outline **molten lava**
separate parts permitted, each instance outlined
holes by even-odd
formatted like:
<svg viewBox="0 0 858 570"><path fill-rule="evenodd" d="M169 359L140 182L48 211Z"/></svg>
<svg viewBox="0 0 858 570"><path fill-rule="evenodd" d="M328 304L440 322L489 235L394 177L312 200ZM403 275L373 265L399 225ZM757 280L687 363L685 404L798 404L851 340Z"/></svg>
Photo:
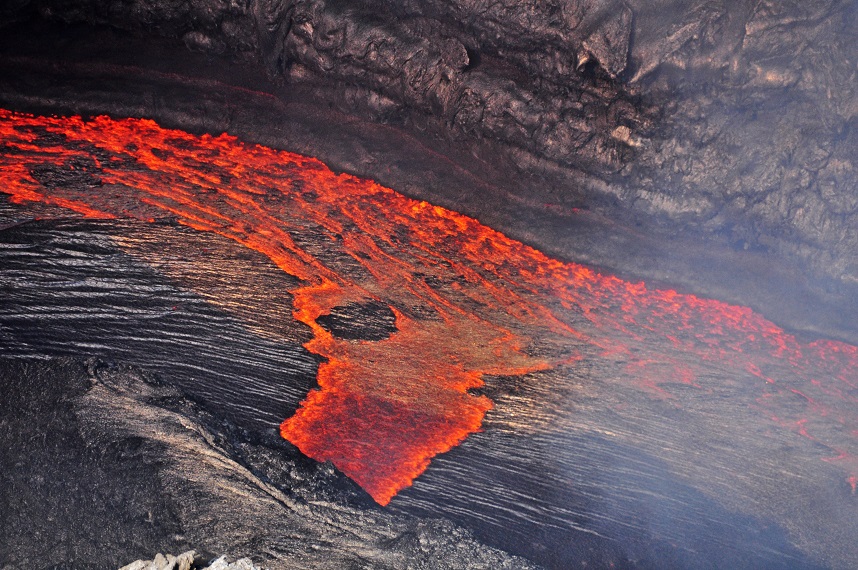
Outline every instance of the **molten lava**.
<svg viewBox="0 0 858 570"><path fill-rule="evenodd" d="M318 160L257 145L247 145L230 136L200 136L162 128L150 120L34 116L0 111L0 190L17 202L44 202L91 217L169 218L198 230L214 232L262 253L302 283L292 291L295 317L314 333L306 348L324 359L318 370L318 389L311 391L295 414L282 423L281 434L310 457L331 461L383 505L425 470L432 456L447 451L478 429L492 402L468 391L482 386L484 375L519 375L571 366L585 357L621 371L651 396L671 399L681 397L675 386L707 392L724 375L760 385L753 405L768 411L775 423L831 449L831 462L843 465L848 484L855 490L858 405L858 348L831 340L804 344L749 309L620 280L580 265L554 260L463 215L406 197L371 181L333 172ZM341 339L316 321L340 306L381 302L394 313L396 331L385 339Z"/></svg>

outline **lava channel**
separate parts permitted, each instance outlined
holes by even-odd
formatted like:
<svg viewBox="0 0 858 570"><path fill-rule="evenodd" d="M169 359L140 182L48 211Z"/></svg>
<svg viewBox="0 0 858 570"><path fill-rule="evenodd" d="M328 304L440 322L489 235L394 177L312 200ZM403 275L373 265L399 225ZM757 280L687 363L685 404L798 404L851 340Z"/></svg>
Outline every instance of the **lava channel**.
<svg viewBox="0 0 858 570"><path fill-rule="evenodd" d="M485 375L521 375L573 365L585 356L622 369L640 390L659 398L682 398L675 386L708 391L719 376L708 372L725 367L743 381L759 386L753 405L767 411L776 425L826 446L853 489L858 472L858 377L858 350L852 345L826 340L805 344L749 309L625 281L578 264L560 262L456 212L407 197L371 181L333 172L317 159L242 142L229 135L200 136L160 127L151 120L38 116L0 111L0 188L14 203L42 202L88 217L126 217L150 221L167 218L198 230L217 233L261 253L301 282L292 291L295 318L313 330L306 349L322 357L315 388L281 427L281 435L313 459L331 462L384 506L428 467L431 458L452 448L479 429L492 401L472 391L483 385ZM344 338L319 322L322 317L349 306L387 307L395 319L392 334L369 338ZM777 402L789 397L787 412Z"/></svg>

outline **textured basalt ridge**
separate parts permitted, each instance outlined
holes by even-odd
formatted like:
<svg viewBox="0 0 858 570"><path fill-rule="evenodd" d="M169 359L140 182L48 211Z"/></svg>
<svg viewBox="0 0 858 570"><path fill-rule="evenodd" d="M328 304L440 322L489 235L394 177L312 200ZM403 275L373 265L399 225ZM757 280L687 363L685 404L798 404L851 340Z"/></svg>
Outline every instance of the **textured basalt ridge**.
<svg viewBox="0 0 858 570"><path fill-rule="evenodd" d="M813 3L763 1L711 2L581 0L540 2L457 0L418 2L310 0L194 0L187 2L136 0L127 2L20 0L3 9L6 22L14 23L34 17L76 23L106 24L142 35L158 35L183 40L188 49L263 63L270 76L287 84L313 84L349 111L377 120L463 141L490 141L507 147L518 168L538 174L561 169L569 185L597 206L605 203L676 228L716 237L736 248L769 251L806 263L811 271L852 287L858 279L858 206L854 157L857 102L853 85L858 49L853 35L858 11L852 1L829 0Z"/></svg>

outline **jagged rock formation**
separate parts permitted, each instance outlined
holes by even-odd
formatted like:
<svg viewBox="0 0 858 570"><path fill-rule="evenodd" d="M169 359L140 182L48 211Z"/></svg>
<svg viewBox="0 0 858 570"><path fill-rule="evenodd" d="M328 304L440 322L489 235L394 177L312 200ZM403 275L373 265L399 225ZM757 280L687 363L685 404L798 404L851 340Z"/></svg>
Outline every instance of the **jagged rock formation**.
<svg viewBox="0 0 858 570"><path fill-rule="evenodd" d="M437 136L474 142L475 152L487 140L511 149L508 159L530 173L564 172L566 192L546 196L552 200L606 210L626 209L634 215L715 238L740 249L757 249L799 260L843 286L858 282L858 202L855 198L855 125L858 102L854 89L858 44L852 37L858 12L853 1L829 0L808 5L798 2L683 2L668 0L657 3L584 0L539 2L458 0L419 2L308 0L292 1L172 2L145 0L127 2L20 0L5 9L8 23L33 16L70 22L104 23L140 34L181 38L189 49L263 63L270 76L289 84L314 84L347 110L379 121L433 132Z"/></svg>
<svg viewBox="0 0 858 570"><path fill-rule="evenodd" d="M150 561L138 560L119 569L120 570L264 570L254 565L250 558L243 558L230 563L225 556L220 557L209 563L201 562L196 555L194 550L183 553L177 556L158 554Z"/></svg>

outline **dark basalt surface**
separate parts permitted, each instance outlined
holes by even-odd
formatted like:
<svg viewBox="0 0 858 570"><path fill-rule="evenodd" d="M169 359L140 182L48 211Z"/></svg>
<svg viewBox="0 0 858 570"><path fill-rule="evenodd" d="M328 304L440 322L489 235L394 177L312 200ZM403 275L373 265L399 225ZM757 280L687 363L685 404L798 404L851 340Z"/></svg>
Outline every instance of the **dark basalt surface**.
<svg viewBox="0 0 858 570"><path fill-rule="evenodd" d="M17 110L152 117L165 125L215 133L226 130L248 140L318 156L330 165L467 214L554 255L598 265L616 273L754 307L786 327L852 339L858 314L858 237L853 166L855 97L852 85L856 55L854 3L829 1L809 8L797 3L660 3L656 8L629 3L320 2L199 2L20 2L6 6L0 49L0 103Z"/></svg>
<svg viewBox="0 0 858 570"><path fill-rule="evenodd" d="M164 126L219 133L319 157L336 169L372 178L407 194L458 210L555 256L590 263L629 278L751 306L780 326L809 335L858 340L858 212L855 72L858 61L858 4L851 1L537 1L141 0L16 0L0 5L0 105L13 110L155 118ZM302 348L309 331L292 321L284 274L253 253L165 222L145 229L133 223L68 220L55 207L11 205L0 198L0 387L0 444L0 566L103 568L186 548L249 557L277 568L527 568L530 563L498 549L508 549L548 568L575 565L630 567L816 568L854 566L854 494L813 442L753 431L739 442L718 438L722 415L692 425L683 411L657 401L639 402L623 415L605 411L625 402L604 385L581 394L585 378L493 379L485 389L498 406L486 418L484 430L441 458L385 511L331 467L307 460L277 436L277 425L312 387L317 361ZM363 306L341 308L322 323L344 338L378 339L394 331L390 315ZM31 172L45 186L99 185L99 172L89 163ZM604 437L549 425L570 418L604 428ZM641 434L637 446L616 444L611 433ZM713 444L708 463L684 452ZM730 416L747 420L749 411L735 404ZM233 280L223 267L252 278ZM793 465L793 454L814 460Z"/></svg>
<svg viewBox="0 0 858 570"><path fill-rule="evenodd" d="M850 520L855 501L837 468L819 459L831 453L786 431L762 432L744 398L756 386L742 382L721 388L719 415L693 412L713 404L706 393L684 410L667 401L641 395L621 370L593 370L584 362L571 376L553 370L521 378L489 378L485 391L497 405L484 420L483 430L452 451L434 458L431 468L383 509L330 465L309 460L278 435L279 421L293 412L312 383L316 361L296 343L308 334L275 302L282 293L282 273L260 256L227 240L172 225L123 221L41 220L0 230L0 344L0 384L6 388L0 435L8 452L0 457L5 494L0 495L0 563L13 567L111 568L160 551L197 549L206 555L248 556L269 568L508 568L589 566L628 568L837 568L855 559ZM718 434L725 419L755 427L740 439ZM703 458L686 450L712 446Z"/></svg>
<svg viewBox="0 0 858 570"><path fill-rule="evenodd" d="M334 308L329 314L320 316L316 322L335 336L339 338L350 340L367 340L374 341L386 339L396 331L395 316L389 306L377 301L369 301L361 304L356 303Z"/></svg>
<svg viewBox="0 0 858 570"><path fill-rule="evenodd" d="M273 568L531 568L527 562L479 544L465 531L445 521L395 515L367 507L332 467L307 460L282 440L252 435L204 411L170 387L135 368L95 360L51 359L35 361L0 358L0 381L5 388L0 410L4 452L0 457L0 507L0 564L5 568L117 568L133 560L150 558L156 551L197 549L205 559L226 551L233 557L246 556Z"/></svg>
<svg viewBox="0 0 858 570"><path fill-rule="evenodd" d="M36 16L53 21L110 25L140 35L178 39L189 49L259 64L276 83L320 87L341 107L375 121L428 131L447 139L500 142L519 169L540 174L557 172L563 187L541 191L539 199L565 206L582 205L609 212L617 205L639 215L705 235L717 234L739 249L757 249L798 260L841 285L854 286L858 277L858 202L855 197L856 99L853 83L858 50L853 34L858 18L854 1L834 0L813 3L764 1L714 2L661 1L487 2L472 0L416 2L310 0L237 2L140 0L115 4L92 0L62 2L21 0L5 8L7 30ZM576 169L592 178L573 176Z"/></svg>

